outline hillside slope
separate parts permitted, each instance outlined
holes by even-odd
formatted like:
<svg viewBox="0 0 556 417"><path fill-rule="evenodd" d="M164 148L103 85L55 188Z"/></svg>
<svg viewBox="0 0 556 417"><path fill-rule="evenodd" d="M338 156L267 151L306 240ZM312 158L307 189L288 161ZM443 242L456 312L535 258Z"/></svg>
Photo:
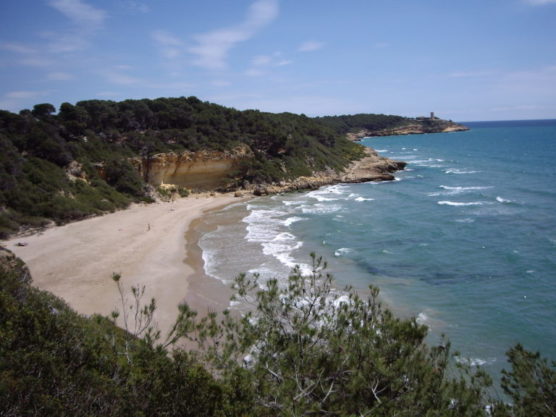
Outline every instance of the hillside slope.
<svg viewBox="0 0 556 417"><path fill-rule="evenodd" d="M152 189L166 183L176 184L178 188L231 190L282 181L289 181L325 170L342 171L350 162L363 156L363 148L350 142L331 129L303 115L265 113L253 110L241 111L202 101L194 97L129 100L120 102L93 100L78 102L75 106L64 102L56 115L53 105L45 103L16 114L0 110L0 237L16 231L20 225L41 226L51 221L62 223L125 207L132 201L149 201Z"/></svg>

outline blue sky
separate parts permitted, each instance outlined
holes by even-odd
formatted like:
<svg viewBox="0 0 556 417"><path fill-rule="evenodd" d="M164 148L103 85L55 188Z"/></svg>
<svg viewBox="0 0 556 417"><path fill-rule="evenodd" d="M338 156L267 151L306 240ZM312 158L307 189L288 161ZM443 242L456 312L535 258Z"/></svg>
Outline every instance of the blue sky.
<svg viewBox="0 0 556 417"><path fill-rule="evenodd" d="M80 100L171 97L195 95L201 99L241 109L252 108L273 112L288 111L310 115L343 114L366 112L419 116L434 110L440 117L461 121L548 118L556 118L556 0L333 0L3 0L0 9L0 108L16 111L47 101L57 106L66 101L74 103Z"/></svg>

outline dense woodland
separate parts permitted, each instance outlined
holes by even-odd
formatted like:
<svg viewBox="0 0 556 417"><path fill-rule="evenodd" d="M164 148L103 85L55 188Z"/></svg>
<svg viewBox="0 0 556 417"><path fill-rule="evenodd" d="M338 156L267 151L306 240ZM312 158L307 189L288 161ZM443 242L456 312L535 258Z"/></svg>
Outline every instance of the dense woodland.
<svg viewBox="0 0 556 417"><path fill-rule="evenodd" d="M556 365L518 345L508 351L509 369L502 375L501 390L489 390L490 378L479 369L453 365L449 343L429 347L423 342L428 330L413 319L403 320L396 318L377 301L378 290L372 287L366 299L349 290L347 300L335 291L320 259L313 258L314 275L305 278L294 268L285 286L270 280L262 291L254 277L238 276L235 286L237 299L253 305L251 312L241 317L227 313L200 318L185 305L180 306L178 319L171 335L161 335L149 325L155 306L154 302L141 302L141 289L135 289L131 305L138 299L140 308L122 306L109 317L77 315L62 300L31 286L31 278L24 264L4 249L0 249L0 416L363 416L436 416L535 417L556 415ZM141 317L143 325L120 328L113 324L118 315L127 313L131 317ZM122 290L120 275L113 275L114 291ZM186 339L192 347L186 351L178 346ZM492 392L506 393L492 397Z"/></svg>
<svg viewBox="0 0 556 417"><path fill-rule="evenodd" d="M424 133L434 133L441 132L445 128L455 124L451 121L436 118L425 117L411 118L394 115L374 114L356 114L352 115L328 116L315 118L319 123L332 129L340 134L353 133L364 130L377 134L383 132L387 134L392 130L409 126L417 126Z"/></svg>
<svg viewBox="0 0 556 417"><path fill-rule="evenodd" d="M395 115L373 114L356 114L354 115L326 116L314 118L320 123L331 128L335 131L343 134L363 129L374 131L386 129L390 129L407 125L411 123L415 123L415 119Z"/></svg>
<svg viewBox="0 0 556 417"><path fill-rule="evenodd" d="M201 101L194 97L149 100L128 100L120 102L93 100L79 102L75 105L63 103L58 111L49 103L35 105L32 110L24 110L17 114L0 110L0 238L19 229L20 225L39 226L50 220L61 223L124 207L132 201L149 201L147 186L128 160L133 157L147 158L153 154L172 151L229 150L241 144L249 147L254 157L243 160L229 179L229 188L233 189L247 183L268 183L308 175L317 170L330 169L339 170L362 154L361 147L348 141L334 130L306 116L287 113L273 114L251 110L241 111Z"/></svg>

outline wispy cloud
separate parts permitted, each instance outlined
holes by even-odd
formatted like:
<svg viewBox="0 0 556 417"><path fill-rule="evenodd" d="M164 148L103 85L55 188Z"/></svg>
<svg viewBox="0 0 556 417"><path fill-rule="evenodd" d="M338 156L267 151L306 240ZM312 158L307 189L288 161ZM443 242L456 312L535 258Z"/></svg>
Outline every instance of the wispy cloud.
<svg viewBox="0 0 556 417"><path fill-rule="evenodd" d="M105 70L100 73L102 74L107 81L113 84L120 85L134 85L144 82L140 78L129 75L117 70L116 68L112 70Z"/></svg>
<svg viewBox="0 0 556 417"><path fill-rule="evenodd" d="M85 49L88 45L90 37L99 29L101 28L107 16L106 12L91 5L81 0L50 0L48 4L69 19L72 27L68 32L44 32L42 36L50 41L49 47L52 53L65 53Z"/></svg>
<svg viewBox="0 0 556 417"><path fill-rule="evenodd" d="M21 43L16 43L7 42L0 44L0 50L8 51L19 55L19 58L14 59L12 62L20 65L41 68L52 66L55 62L53 59L49 58L41 51L37 48Z"/></svg>
<svg viewBox="0 0 556 417"><path fill-rule="evenodd" d="M51 72L47 74L47 78L48 80L57 81L65 81L74 79L74 77L72 74L65 72Z"/></svg>
<svg viewBox="0 0 556 417"><path fill-rule="evenodd" d="M251 67L246 71L246 75L251 76L260 76L265 74L267 69L274 67L279 67L288 65L292 63L292 61L284 58L283 57L281 52L275 52L270 55L259 55L254 57L251 62Z"/></svg>
<svg viewBox="0 0 556 417"><path fill-rule="evenodd" d="M322 42L311 40L303 42L298 48L298 51L303 52L309 52L318 50L323 48L325 44Z"/></svg>
<svg viewBox="0 0 556 417"><path fill-rule="evenodd" d="M5 42L0 44L0 49L21 54L34 54L38 51L36 49L24 44L12 42Z"/></svg>
<svg viewBox="0 0 556 417"><path fill-rule="evenodd" d="M17 91L6 92L0 99L0 109L5 109L11 111L16 111L27 105L39 98L47 95L51 92L47 91L15 90Z"/></svg>
<svg viewBox="0 0 556 417"><path fill-rule="evenodd" d="M77 25L84 25L90 28L101 26L106 18L106 12L100 9L98 9L80 0L52 0L48 2L50 6L56 9Z"/></svg>
<svg viewBox="0 0 556 417"><path fill-rule="evenodd" d="M230 50L237 44L248 40L277 17L279 12L278 0L256 0L249 8L245 20L237 26L219 29L195 36L196 45L189 47L188 51L197 56L193 64L209 69L221 69L227 66L226 61Z"/></svg>
<svg viewBox="0 0 556 417"><path fill-rule="evenodd" d="M159 48L161 54L165 57L171 59L179 57L184 51L184 46L183 42L179 38L174 36L167 32L162 30L158 30L151 33L151 36Z"/></svg>
<svg viewBox="0 0 556 417"><path fill-rule="evenodd" d="M142 13L147 13L150 11L150 7L144 2L129 0L128 0L123 3L125 7L132 11Z"/></svg>

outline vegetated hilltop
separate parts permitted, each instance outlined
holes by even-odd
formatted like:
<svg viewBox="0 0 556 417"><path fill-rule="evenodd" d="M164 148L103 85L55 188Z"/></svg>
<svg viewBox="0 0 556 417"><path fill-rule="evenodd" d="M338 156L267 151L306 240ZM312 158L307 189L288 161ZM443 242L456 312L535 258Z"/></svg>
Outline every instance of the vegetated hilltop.
<svg viewBox="0 0 556 417"><path fill-rule="evenodd" d="M354 115L348 115L319 117L315 119L320 123L333 129L337 132L344 135L349 139L353 141L359 140L365 137L378 136L386 136L429 133L438 133L462 131L470 130L465 126L449 121L437 118L432 113L430 117L409 118L395 115L371 114L358 114Z"/></svg>
<svg viewBox="0 0 556 417"><path fill-rule="evenodd" d="M377 302L378 290L372 289L366 301L353 292L343 295L332 289L331 277L324 274L322 261L314 258L314 274L307 278L294 268L285 286L272 279L261 290L256 281L244 276L236 278L236 291L240 300L255 300L252 311L243 317L212 314L201 319L185 305L180 306L180 314L170 338L159 337L156 331L148 326L155 304L143 304L139 295L120 307L123 313L142 320L146 325L121 329L114 324L117 315L84 317L74 312L59 298L31 286L31 276L24 264L6 249L0 248L0 415L8 417L25 416L294 416L339 416L358 415L389 416L553 416L556 412L556 365L518 345L507 352L511 370L503 374L501 387L511 400L511 406L488 394L489 378L479 369L455 368L450 358L449 343L430 347L423 343L428 329L413 319L398 319ZM183 350L177 341L189 339L193 350ZM114 279L119 286L120 277L115 274Z"/></svg>
<svg viewBox="0 0 556 417"><path fill-rule="evenodd" d="M303 115L265 113L253 110L241 111L201 101L194 97L129 100L120 102L93 100L79 102L75 105L63 102L57 114L51 104L40 104L16 114L0 110L0 237L17 230L20 225L41 226L49 219L61 223L124 207L133 201L149 200L147 181L157 186L167 180L181 186L179 172L186 172L199 180L215 172L215 181L204 184L200 181L183 184L231 190L252 185L285 181L327 170L339 172L352 161L363 156L363 147L350 142L333 130Z"/></svg>

